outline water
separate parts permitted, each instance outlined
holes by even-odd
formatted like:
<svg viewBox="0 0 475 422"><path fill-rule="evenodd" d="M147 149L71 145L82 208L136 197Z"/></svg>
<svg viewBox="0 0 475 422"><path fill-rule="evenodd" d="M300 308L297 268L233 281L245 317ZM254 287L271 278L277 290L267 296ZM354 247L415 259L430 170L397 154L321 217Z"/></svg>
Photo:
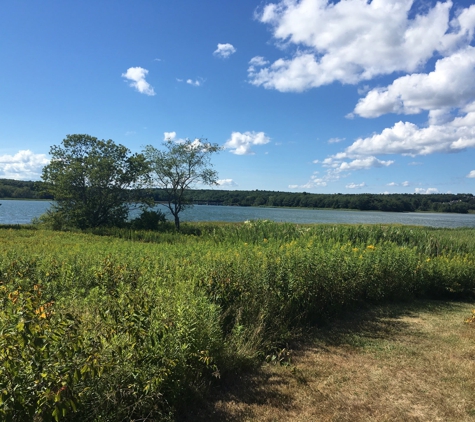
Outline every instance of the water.
<svg viewBox="0 0 475 422"><path fill-rule="evenodd" d="M257 219L267 219L279 222L310 223L334 223L357 224L387 224L394 223L398 224L453 228L458 227L475 227L475 214L411 213L401 213L366 211L315 210L307 209L273 208L217 206L196 205L192 208L184 211L181 215L181 221L215 221L238 222ZM29 224L32 219L41 215L50 207L50 202L42 201L0 200L0 224ZM166 207L158 206L158 208L166 212Z"/></svg>

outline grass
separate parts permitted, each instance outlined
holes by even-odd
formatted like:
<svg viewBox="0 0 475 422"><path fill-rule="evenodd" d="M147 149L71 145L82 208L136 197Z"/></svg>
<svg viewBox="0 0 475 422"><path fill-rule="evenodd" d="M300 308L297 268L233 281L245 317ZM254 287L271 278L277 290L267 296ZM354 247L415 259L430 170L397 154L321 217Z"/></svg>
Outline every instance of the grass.
<svg viewBox="0 0 475 422"><path fill-rule="evenodd" d="M317 361L314 371L294 362L291 370L272 366L248 378L254 384L263 375L270 385L248 388L251 399L262 397L263 403L273 402L299 415L316 406L333 411L341 407L336 421L352 416L356 408L375 409L371 402L396 401L385 388L399 382L410 384L413 374L408 368L416 367L418 350L412 347L427 334L419 327L420 336L400 338L407 311L380 307L382 303L425 299L472 298L475 291L475 229L452 230L394 226L299 225L255 220L240 224L205 224L183 225L183 231L150 232L121 229L102 229L86 233L12 227L0 228L0 415L9 420L67 421L173 420L194 397L202 404L209 385L226 385L227 379L265 361L289 363L289 342L316 324L333 323L313 333L315 356L334 360ZM437 346L441 356L449 357L463 349L454 330L446 339L456 352ZM284 387L294 382L314 388L294 397ZM435 384L452 375L440 369L439 376L426 377ZM389 352L402 360L383 364ZM319 404L310 392L323 391ZM295 359L305 358L304 349L298 349ZM433 363L436 355L420 358ZM410 402L409 391L399 393ZM334 320L349 312L351 318ZM380 366L372 367L372 359L378 359ZM420 311L439 312L427 306ZM375 419L383 417L376 408ZM431 387L420 381L425 391ZM448 389L447 398L456 390ZM424 396L422 389L413 394ZM294 417L287 413L281 420ZM361 384L372 381L362 390Z"/></svg>
<svg viewBox="0 0 475 422"><path fill-rule="evenodd" d="M473 303L424 300L401 304L388 304L346 315L312 332L304 343L294 346L291 362L281 365L266 364L258 370L227 379L225 384L213 393L206 408L182 415L182 421L290 421L294 422L325 421L474 421L475 415L475 325L463 323L470 315Z"/></svg>

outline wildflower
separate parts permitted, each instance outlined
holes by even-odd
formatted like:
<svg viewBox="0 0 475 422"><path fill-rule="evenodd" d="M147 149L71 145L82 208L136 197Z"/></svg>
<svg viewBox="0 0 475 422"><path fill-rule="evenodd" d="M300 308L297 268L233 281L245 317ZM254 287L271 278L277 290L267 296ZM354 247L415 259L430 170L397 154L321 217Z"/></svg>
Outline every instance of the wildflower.
<svg viewBox="0 0 475 422"><path fill-rule="evenodd" d="M268 239L264 238L263 242L264 240L264 243L266 243L268 242Z"/></svg>
<svg viewBox="0 0 475 422"><path fill-rule="evenodd" d="M368 244L367 249L374 250L375 248L375 246L373 245L369 245Z"/></svg>

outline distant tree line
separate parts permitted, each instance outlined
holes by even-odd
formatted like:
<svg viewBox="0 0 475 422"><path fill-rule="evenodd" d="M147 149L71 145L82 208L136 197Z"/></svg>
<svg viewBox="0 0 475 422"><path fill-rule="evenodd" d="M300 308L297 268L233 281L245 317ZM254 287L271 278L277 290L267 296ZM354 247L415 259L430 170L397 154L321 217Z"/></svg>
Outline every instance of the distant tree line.
<svg viewBox="0 0 475 422"><path fill-rule="evenodd" d="M471 194L313 194L305 192L299 193L268 191L256 190L252 191L202 190L190 190L189 195L189 200L196 204L209 204L239 206L297 207L307 208L336 209L370 210L377 211L406 212L424 211L441 212L468 213L471 209L475 211L475 197ZM161 190L153 190L153 198L157 203L163 201Z"/></svg>
<svg viewBox="0 0 475 422"><path fill-rule="evenodd" d="M41 188L42 182L25 181L21 181L9 179L0 179L0 198L19 199L53 199L52 195L44 192Z"/></svg>
<svg viewBox="0 0 475 422"><path fill-rule="evenodd" d="M414 212L418 211L467 213L471 211L475 212L475 197L471 194L326 194L298 193L256 190L252 191L243 191L215 190L209 189L201 190L191 189L188 194L189 202L196 204L203 204L243 206L295 207L329 209L345 209L402 212ZM0 179L0 198L27 199L53 199L52 195L45 193L42 187L43 182L21 181L6 179ZM153 199L157 202L163 202L167 200L166 191L159 189L152 189Z"/></svg>

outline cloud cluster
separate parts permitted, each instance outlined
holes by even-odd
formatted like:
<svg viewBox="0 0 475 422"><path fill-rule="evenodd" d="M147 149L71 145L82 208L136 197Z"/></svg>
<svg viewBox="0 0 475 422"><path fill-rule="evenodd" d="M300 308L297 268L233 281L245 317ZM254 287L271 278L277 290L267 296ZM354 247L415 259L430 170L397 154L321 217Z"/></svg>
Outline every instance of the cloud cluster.
<svg viewBox="0 0 475 422"><path fill-rule="evenodd" d="M395 72L414 72L436 54L446 55L455 50L463 43L467 44L473 36L475 24L475 5L465 9L450 21L451 1L439 2L420 13L413 13L413 0L350 0L335 2L327 0L283 0L265 6L258 16L259 21L271 26L274 38L280 43L295 50L291 58L280 58L268 66L263 60L259 67L251 66L248 71L249 79L252 84L278 90L299 92L338 81L345 84L352 84Z"/></svg>
<svg viewBox="0 0 475 422"><path fill-rule="evenodd" d="M270 89L299 92L335 82L354 84L373 80L380 75L399 74L388 86L371 88L368 83L357 89L361 97L349 117L375 118L389 113L411 115L426 112L428 116L427 123L420 125L401 120L373 135L359 138L340 152L321 160L314 160L328 170L324 176L312 176L307 186L316 186L345 177L355 171L392 165L396 161L380 159L381 155L398 155L419 156L437 153L452 153L475 147L475 47L471 46L475 31L475 5L454 8L451 0L436 2L416 8L414 0L339 0L282 0L265 6L257 17L259 21L270 26L275 40L289 54L271 63L261 56L256 56L249 61L248 74L250 83ZM427 72L423 71L430 60L436 58L434 67ZM338 143L340 138L332 138L327 143ZM475 172L466 177L475 177Z"/></svg>
<svg viewBox="0 0 475 422"><path fill-rule="evenodd" d="M235 47L231 44L227 43L222 44L218 43L217 48L213 53L216 56L223 58L227 58L231 55L235 53L236 51Z"/></svg>
<svg viewBox="0 0 475 422"><path fill-rule="evenodd" d="M49 163L49 160L45 154L36 154L29 150L20 150L19 152L13 155L0 155L0 177L5 178L19 180L35 180L40 179L42 168Z"/></svg>
<svg viewBox="0 0 475 422"><path fill-rule="evenodd" d="M220 187L234 187L238 186L236 182L232 179L221 179L216 181Z"/></svg>
<svg viewBox="0 0 475 422"><path fill-rule="evenodd" d="M359 101L354 110L354 114L368 118L378 117L386 113L409 114L417 114L424 110L430 111L433 123L437 123L439 118L444 116L452 108L461 108L467 106L475 97L475 48L469 46L447 57L438 60L435 65L435 70L427 74L419 73L404 76L397 79L390 85L384 88L372 89Z"/></svg>
<svg viewBox="0 0 475 422"><path fill-rule="evenodd" d="M254 153L251 148L256 145L264 145L270 142L270 138L263 132L253 132L248 131L243 133L239 132L232 132L230 140L229 138L224 145L224 149L230 149L230 152L237 155L253 155Z"/></svg>
<svg viewBox="0 0 475 422"><path fill-rule="evenodd" d="M148 70L141 67L132 67L126 70L128 71L121 76L130 81L130 86L134 88L139 92L146 95L153 96L155 95L154 88L145 80L147 73L148 75Z"/></svg>
<svg viewBox="0 0 475 422"><path fill-rule="evenodd" d="M353 183L347 184L345 187L348 189L360 189L366 186L365 182L363 182L359 184Z"/></svg>

